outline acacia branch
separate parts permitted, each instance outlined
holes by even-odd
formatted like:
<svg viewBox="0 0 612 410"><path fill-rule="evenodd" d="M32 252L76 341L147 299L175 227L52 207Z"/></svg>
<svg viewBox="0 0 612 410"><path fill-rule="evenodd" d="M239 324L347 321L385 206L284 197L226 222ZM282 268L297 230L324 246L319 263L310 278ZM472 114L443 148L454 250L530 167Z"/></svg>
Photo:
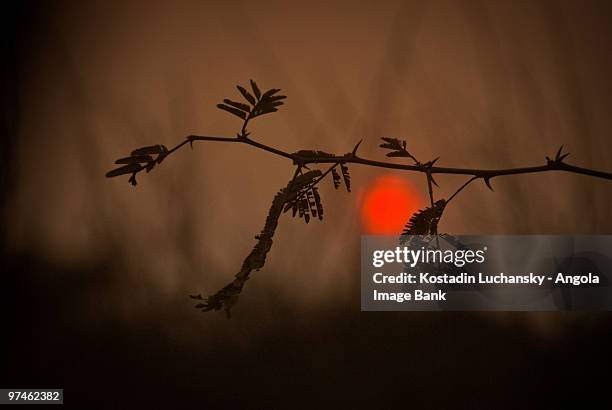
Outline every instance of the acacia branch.
<svg viewBox="0 0 612 410"><path fill-rule="evenodd" d="M322 180L339 165L351 163L381 168L396 169L421 173L426 175L432 212L424 213L427 225L421 233L437 233L437 224L444 206L472 182L481 178L491 190L490 179L498 176L528 174L553 171L561 171L612 180L612 173L575 166L562 161L568 154L562 155L560 148L555 159L547 158L546 165L503 169L479 169L438 167L433 165L436 160L423 164L419 162L410 154L404 155L415 160L415 165L410 165L379 161L358 157L356 151L357 145L352 152L341 156L310 151L308 156L287 152L256 141L248 137L245 125L240 133L237 137L207 136L191 135L184 141L169 150L162 150L157 159L158 163L187 144L191 145L196 141L202 141L246 144L281 157L289 159L296 165L295 171L286 188L282 189L274 198L262 233L256 237L258 241L251 253L244 260L241 270L235 275L235 279L216 293L205 298L200 295L190 296L200 301L196 306L204 311L224 309L229 317L231 308L236 302L252 270L257 270L263 266L266 256L272 245L272 239L284 206L290 201L299 201L310 190ZM446 201L442 200L440 206L436 206L433 195L433 174L451 174L472 176L469 180L459 187ZM300 170L309 164L332 164L324 173L312 174L308 181L295 182L301 177ZM420 233L413 228L418 225L418 213L415 222L411 219L408 226L413 222L413 226L409 231L413 234Z"/></svg>
<svg viewBox="0 0 612 410"><path fill-rule="evenodd" d="M447 204L474 181L480 179L492 190L490 179L500 176L559 171L612 180L612 173L568 164L563 160L570 154L562 154L563 145L553 158L546 157L546 163L538 166L496 169L457 168L434 166L438 158L422 164L406 149L407 143L391 137L382 137L383 142L379 147L390 150L386 157L402 157L411 159L415 164L405 164L362 158L356 154L361 142L357 143L351 152L341 155L312 150L304 150L291 153L251 139L247 127L250 120L266 114L276 112L286 97L278 94L279 89L271 89L262 93L255 82L250 80L252 92L238 85L238 89L245 101L241 102L225 99L217 107L244 120L236 137L191 135L170 150L163 145L148 146L136 149L129 156L116 160L119 167L108 172L106 177L114 177L131 173L129 182L136 186L136 175L142 171L149 172L169 156L188 144L193 148L193 143L199 141L247 144L255 148L292 161L295 171L288 184L277 193L273 200L263 230L256 236L257 244L245 259L240 270L235 276L233 281L216 293L205 298L199 295L190 296L201 301L196 307L205 311L225 309L228 314L253 270L258 270L264 265L267 254L271 248L273 236L283 210L293 209L294 217L297 209L308 224L311 215L323 219L323 206L316 185L332 172L335 189L340 186L340 174L335 170L339 165L346 189L350 192L350 178L347 164L351 164L421 173L426 176L430 206L413 214L406 225L402 236L435 234L437 242L437 225ZM433 185L437 185L433 174L446 174L463 175L471 177L446 200L442 199L435 201ZM332 164L324 173L319 170L301 172L311 164Z"/></svg>
<svg viewBox="0 0 612 410"><path fill-rule="evenodd" d="M428 167L422 164L413 165L379 161L363 158L351 153L340 156L333 156L315 155L306 157L284 151L247 138L240 139L236 138L190 135L187 140L178 145L169 152L175 151L190 141L206 141L237 142L246 144L257 148L292 160L294 164L308 165L313 164L350 163L380 168L395 169L423 173L465 175L486 179L500 176L526 174L556 171L561 171L612 180L612 173L571 165L561 160L548 160L547 164L536 166L499 169L458 168L434 166Z"/></svg>

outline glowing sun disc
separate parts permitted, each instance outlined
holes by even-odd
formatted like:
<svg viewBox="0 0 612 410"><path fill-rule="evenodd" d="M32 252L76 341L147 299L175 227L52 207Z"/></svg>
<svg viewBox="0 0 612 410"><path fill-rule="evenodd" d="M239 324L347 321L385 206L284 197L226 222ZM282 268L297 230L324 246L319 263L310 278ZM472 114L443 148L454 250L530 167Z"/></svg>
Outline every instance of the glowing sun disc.
<svg viewBox="0 0 612 410"><path fill-rule="evenodd" d="M375 179L366 187L361 200L361 219L365 234L382 235L393 235L401 233L404 226L414 212L418 211L422 204L422 199L419 192L408 179L393 175L384 175Z"/></svg>

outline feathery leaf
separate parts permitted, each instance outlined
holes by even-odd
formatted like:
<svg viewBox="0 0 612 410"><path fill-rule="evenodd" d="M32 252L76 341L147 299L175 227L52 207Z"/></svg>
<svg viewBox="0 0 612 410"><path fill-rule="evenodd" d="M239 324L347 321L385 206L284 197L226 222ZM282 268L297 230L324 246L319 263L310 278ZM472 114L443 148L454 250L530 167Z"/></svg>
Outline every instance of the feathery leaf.
<svg viewBox="0 0 612 410"><path fill-rule="evenodd" d="M256 104L256 99L243 87L239 85L236 86L236 87L247 101L254 105Z"/></svg>
<svg viewBox="0 0 612 410"><path fill-rule="evenodd" d="M334 167L332 170L332 174L334 187L336 190L340 187L341 183L341 178L339 174Z"/></svg>
<svg viewBox="0 0 612 410"><path fill-rule="evenodd" d="M148 146L136 149L131 152L131 156L150 155L155 154L159 154L164 153L164 147L160 145L155 145L153 146Z"/></svg>
<svg viewBox="0 0 612 410"><path fill-rule="evenodd" d="M386 142L385 143L378 145L382 148L396 150L405 150L406 145L406 141L401 142L399 139L395 138L385 137L381 137L381 139Z"/></svg>
<svg viewBox="0 0 612 410"><path fill-rule="evenodd" d="M250 113L251 109L249 105L233 101L228 99L224 99L224 103L229 105L233 107L246 112L246 113Z"/></svg>
<svg viewBox="0 0 612 410"><path fill-rule="evenodd" d="M419 163L418 162L411 153L407 151L406 146L407 145L405 140L400 140L396 138L386 137L380 137L385 142L379 145L382 148L391 150L393 151L386 154L387 157L409 157L415 161L415 163Z"/></svg>
<svg viewBox="0 0 612 410"><path fill-rule="evenodd" d="M298 210L298 205L297 201L295 201L293 202L292 213L292 217L295 217Z"/></svg>
<svg viewBox="0 0 612 410"><path fill-rule="evenodd" d="M307 199L302 199L300 200L302 211L303 209L303 214L300 216L303 216L306 223L308 224L310 220L309 205Z"/></svg>
<svg viewBox="0 0 612 410"><path fill-rule="evenodd" d="M282 100L287 98L288 97L283 95L267 97L264 96L266 95L262 96L262 100L265 99L268 101L273 102Z"/></svg>
<svg viewBox="0 0 612 410"><path fill-rule="evenodd" d="M281 90L279 89L270 89L263 94L261 95L261 99L263 100L273 96L275 94ZM281 96L279 97L283 97L285 96ZM274 97L272 98L276 98L278 97Z"/></svg>
<svg viewBox="0 0 612 410"><path fill-rule="evenodd" d="M258 101L261 97L261 93L256 83L252 80L250 80L250 84L252 88L254 94Z"/></svg>
<svg viewBox="0 0 612 410"><path fill-rule="evenodd" d="M350 185L350 179L349 170L347 166L343 163L340 164L341 168L342 174L345 184L346 188L348 192L351 192Z"/></svg>
<svg viewBox="0 0 612 410"><path fill-rule="evenodd" d="M310 210L311 215L314 217L318 216L317 215L317 209L313 194L311 190L307 190L306 193L306 197Z"/></svg>
<svg viewBox="0 0 612 410"><path fill-rule="evenodd" d="M222 104L217 104L217 108L224 110L243 119L243 120L246 119L247 114L244 112L238 109Z"/></svg>
<svg viewBox="0 0 612 410"><path fill-rule="evenodd" d="M124 164L139 163L143 163L148 162L153 160L151 156L149 155L133 155L135 156L126 157L119 159L114 163L117 164Z"/></svg>
<svg viewBox="0 0 612 410"><path fill-rule="evenodd" d="M125 165L119 168L117 168L106 173L106 177L110 178L126 174L138 172L144 168L139 164L137 163L133 163L131 164Z"/></svg>
<svg viewBox="0 0 612 410"><path fill-rule="evenodd" d="M323 220L323 208L320 196L318 192L318 188L317 187L313 187L312 189L316 207L317 209L317 215L319 219L319 220Z"/></svg>
<svg viewBox="0 0 612 410"><path fill-rule="evenodd" d="M446 205L446 201L442 199L435 202L433 207L429 207L414 213L407 223L400 237L400 242L403 243L407 240L407 235L426 235L430 234L434 235L437 234L437 226Z"/></svg>

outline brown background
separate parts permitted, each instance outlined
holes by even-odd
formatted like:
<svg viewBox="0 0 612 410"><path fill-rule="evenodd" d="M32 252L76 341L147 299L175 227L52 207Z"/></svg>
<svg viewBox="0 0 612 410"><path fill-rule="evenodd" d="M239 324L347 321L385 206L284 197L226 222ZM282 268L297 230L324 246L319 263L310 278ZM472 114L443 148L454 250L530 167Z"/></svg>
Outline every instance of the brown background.
<svg viewBox="0 0 612 410"><path fill-rule="evenodd" d="M225 97L238 97L234 85L253 78L264 88L279 87L289 98L279 113L255 121L253 138L286 150L317 149L344 154L362 137L362 156L384 158L376 138L394 136L407 139L412 152L423 161L439 156L441 165L490 168L541 164L564 143L574 164L611 171L610 140L612 14L606 2L461 1L431 2L128 2L24 2L5 20L7 52L15 61L4 70L7 137L3 151L3 250L11 329L6 387L65 387L67 401L95 401L96 384L115 389L125 401L155 392L154 400L248 400L260 397L291 399L316 393L349 399L386 401L399 396L411 401L433 398L453 401L467 391L495 406L556 393L590 366L608 364L609 314L368 314L358 311L359 191L382 170L352 167L354 195L322 188L327 221L308 225L283 217L266 267L252 277L231 321L216 313L197 314L185 295L214 292L234 275L262 226L273 194L292 176L291 163L250 147L205 142L175 154L132 188L125 179L103 179L114 160L138 146L161 143L172 146L191 133L233 136L239 123L213 106ZM609 234L612 230L609 209L612 187L609 181L556 173L494 179L495 194L481 184L470 187L447 211L440 229L454 233L546 233ZM440 195L449 195L463 180L455 177L439 177ZM423 180L406 174L424 191Z"/></svg>

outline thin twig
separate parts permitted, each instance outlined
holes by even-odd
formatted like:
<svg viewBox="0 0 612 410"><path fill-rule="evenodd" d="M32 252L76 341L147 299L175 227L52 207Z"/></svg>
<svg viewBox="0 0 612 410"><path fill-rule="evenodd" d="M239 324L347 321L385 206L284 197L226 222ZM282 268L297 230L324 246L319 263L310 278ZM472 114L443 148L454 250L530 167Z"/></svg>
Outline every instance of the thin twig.
<svg viewBox="0 0 612 410"><path fill-rule="evenodd" d="M448 203L449 202L466 187L473 181L479 178L479 177L475 177L477 176L471 178L466 182L451 195L446 202Z"/></svg>

